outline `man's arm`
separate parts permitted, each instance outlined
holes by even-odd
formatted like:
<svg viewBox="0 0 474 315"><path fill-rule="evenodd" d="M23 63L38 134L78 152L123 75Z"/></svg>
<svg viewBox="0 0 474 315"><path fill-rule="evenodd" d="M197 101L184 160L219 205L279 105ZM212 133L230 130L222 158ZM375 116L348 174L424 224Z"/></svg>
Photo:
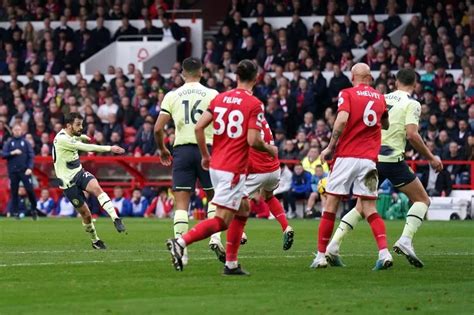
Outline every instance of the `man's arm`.
<svg viewBox="0 0 474 315"><path fill-rule="evenodd" d="M8 149L10 142L10 140L9 140L4 143L2 152L2 156L4 159L8 159L12 157L12 155L11 155L9 150Z"/></svg>
<svg viewBox="0 0 474 315"><path fill-rule="evenodd" d="M202 115L195 127L195 131L196 139L202 158L202 166L205 170L209 169L210 157L206 142L205 134L205 130L211 123L213 119L212 113L207 109Z"/></svg>
<svg viewBox="0 0 474 315"><path fill-rule="evenodd" d="M384 130L388 130L390 126L389 119L389 115L388 111L386 111L382 114L381 121L382 129Z"/></svg>
<svg viewBox="0 0 474 315"><path fill-rule="evenodd" d="M346 125L349 118L349 113L345 111L340 111L337 115L334 125L330 141L327 147L320 155L322 163L324 163L327 161L327 157L332 154L335 148L338 141L344 130Z"/></svg>
<svg viewBox="0 0 474 315"><path fill-rule="evenodd" d="M72 150L77 150L87 152L111 152L112 148L111 146L107 145L102 145L88 144L72 139L59 138L58 141L57 139L59 145L67 149Z"/></svg>
<svg viewBox="0 0 474 315"><path fill-rule="evenodd" d="M161 162L164 165L169 166L171 163L171 155L169 151L166 147L164 141L164 128L166 124L170 121L171 117L168 112L162 110L159 115L154 127L154 138L160 152Z"/></svg>
<svg viewBox="0 0 474 315"><path fill-rule="evenodd" d="M29 170L33 170L34 162L34 158L35 154L33 148L29 142L25 141L27 146L27 150L26 155L27 153L27 161L26 163L27 167L27 171Z"/></svg>
<svg viewBox="0 0 474 315"><path fill-rule="evenodd" d="M261 136L261 134L260 130L254 129L249 129L248 131L247 140L248 144L253 148L259 151L267 153L273 157L277 157L278 155L278 150L276 146L270 145L264 142Z"/></svg>
<svg viewBox="0 0 474 315"><path fill-rule="evenodd" d="M427 146L426 146L418 132L418 125L414 124L409 124L405 126L406 130L406 135L407 139L414 148L429 161L432 167L438 172L443 169L443 165L441 161L431 153Z"/></svg>

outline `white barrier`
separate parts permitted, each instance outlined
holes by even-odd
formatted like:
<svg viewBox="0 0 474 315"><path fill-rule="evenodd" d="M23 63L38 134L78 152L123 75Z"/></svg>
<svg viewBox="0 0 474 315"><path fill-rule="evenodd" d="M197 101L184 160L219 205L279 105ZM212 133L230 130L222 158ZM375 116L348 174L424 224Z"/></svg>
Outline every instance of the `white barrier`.
<svg viewBox="0 0 474 315"><path fill-rule="evenodd" d="M462 70L446 70L446 72L452 74L456 81L462 74ZM329 86L330 79L333 77L333 72L325 71L321 73L325 78ZM27 76L23 75L19 75L18 80L24 83L28 82ZM308 78L312 76L312 72L302 72L301 74L303 78ZM289 72L284 72L283 75L290 80L293 78L293 73ZM76 84L76 77L73 75L69 75L68 78L71 83ZM0 78L6 82L10 82L10 76L4 75L0 77ZM374 78L378 77L381 71L371 71ZM107 82L114 78L114 75L104 75ZM89 82L93 76L91 75L84 75L83 77ZM226 75L233 80L235 80L235 74L230 73ZM43 75L39 75L34 78L41 81L43 79ZM167 78L171 75L169 73L165 74L161 73L163 77ZM343 73L350 78L350 72L347 71ZM421 75L426 72L422 69L421 71L416 72ZM275 72L268 73L273 77L275 76ZM144 77L148 78L150 74L145 74ZM392 73L396 73L398 71L391 71ZM53 76L57 79L58 75Z"/></svg>
<svg viewBox="0 0 474 315"><path fill-rule="evenodd" d="M84 75L92 75L96 70L106 74L109 65L126 69L129 63L135 64L136 68L144 73L150 73L153 66L157 66L163 72L169 72L176 60L176 50L177 44L173 41L155 41L151 42L145 41L133 41L129 42L123 41L117 41L112 43L97 53L93 55L88 59L81 63L81 73Z"/></svg>

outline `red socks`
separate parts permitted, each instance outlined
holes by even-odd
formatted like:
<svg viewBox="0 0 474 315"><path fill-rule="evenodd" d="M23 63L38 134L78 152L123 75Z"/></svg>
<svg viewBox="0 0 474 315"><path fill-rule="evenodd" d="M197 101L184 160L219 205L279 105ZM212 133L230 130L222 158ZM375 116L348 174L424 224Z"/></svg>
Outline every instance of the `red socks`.
<svg viewBox="0 0 474 315"><path fill-rule="evenodd" d="M322 216L321 219L318 232L318 252L325 253L326 249L331 237L334 226L334 225L336 214L325 211Z"/></svg>
<svg viewBox="0 0 474 315"><path fill-rule="evenodd" d="M367 219L367 220L370 225L379 250L386 249L387 247L387 242L385 226L384 222L378 213L372 213Z"/></svg>
<svg viewBox="0 0 474 315"><path fill-rule="evenodd" d="M199 223L186 233L182 237L188 247L192 243L208 238L213 234L224 230L227 228L225 223L222 219L218 217L213 218L204 220Z"/></svg>
<svg viewBox="0 0 474 315"><path fill-rule="evenodd" d="M288 221L287 220L286 215L282 206L278 199L274 196L268 200L266 200L266 202L270 209L270 211L275 218L279 222L281 226L283 231L285 231L288 225Z"/></svg>
<svg viewBox="0 0 474 315"><path fill-rule="evenodd" d="M226 254L226 261L237 261L238 252L243 232L248 218L246 217L235 215L229 226L227 233Z"/></svg>

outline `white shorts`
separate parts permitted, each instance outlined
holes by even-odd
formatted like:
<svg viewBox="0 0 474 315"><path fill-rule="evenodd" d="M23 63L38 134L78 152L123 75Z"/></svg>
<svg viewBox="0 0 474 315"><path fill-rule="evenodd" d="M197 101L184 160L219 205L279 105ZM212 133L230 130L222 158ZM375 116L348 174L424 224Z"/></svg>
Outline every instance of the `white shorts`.
<svg viewBox="0 0 474 315"><path fill-rule="evenodd" d="M361 197L365 199L377 199L378 180L378 176L375 162L369 159L351 158L350 157L346 158L339 157L336 160L329 175L327 182L326 192L333 195L346 196L350 194L351 187L353 184L353 195L357 197Z"/></svg>
<svg viewBox="0 0 474 315"><path fill-rule="evenodd" d="M247 194L251 197L257 191L262 188L266 191L271 192L275 190L279 185L281 169L278 169L274 171L269 173L248 174L246 180L245 185Z"/></svg>
<svg viewBox="0 0 474 315"><path fill-rule="evenodd" d="M210 173L211 180L214 188L214 196L211 203L219 207L220 207L236 211L239 210L240 205L243 198L247 196L245 192L245 174L236 174L229 172L220 170L216 170L211 168Z"/></svg>

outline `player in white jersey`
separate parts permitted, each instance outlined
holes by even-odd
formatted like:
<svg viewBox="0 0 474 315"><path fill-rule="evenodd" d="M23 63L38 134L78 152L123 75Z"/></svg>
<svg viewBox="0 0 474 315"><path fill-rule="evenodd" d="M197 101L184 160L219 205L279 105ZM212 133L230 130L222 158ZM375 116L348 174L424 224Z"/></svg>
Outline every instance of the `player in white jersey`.
<svg viewBox="0 0 474 315"><path fill-rule="evenodd" d="M421 225L430 204L430 199L420 181L410 169L404 159L406 140L422 155L428 160L432 168L437 172L443 170L443 165L439 158L433 155L423 141L418 132L418 126L421 109L420 103L411 97L416 83L416 74L414 70L408 69L402 69L397 74L397 90L385 96L388 109L390 126L388 130L382 130L382 143L378 158L377 168L380 184L387 178L399 190L407 195L413 204L407 214L406 223L402 235L393 247L394 251L405 256L410 263L418 268L423 267L423 263L415 253L412 242L414 236L417 230ZM326 255L330 264L336 266L344 266L339 256L339 248L344 236L355 227L361 218L359 204L344 216L327 249Z"/></svg>
<svg viewBox="0 0 474 315"><path fill-rule="evenodd" d="M188 231L188 211L191 193L195 188L197 178L205 191L209 202L213 198L214 192L209 173L201 167L201 155L198 147L194 130L197 122L210 103L218 94L216 90L207 88L199 83L202 75L202 64L199 59L190 57L185 59L182 65L185 84L179 88L166 94L161 105L161 111L155 126L155 139L160 151L161 163L166 166L173 164L172 169L173 192L176 200L175 204L176 208L174 215L174 234L176 239ZM173 160L170 152L166 147L164 141L164 127L172 118L175 125L175 139L173 147ZM217 256L220 261L225 262L225 250L220 239L220 233L216 233L210 238L209 247ZM205 131L207 146L211 148L213 136L213 129L210 125ZM216 206L208 202L208 218L215 217ZM183 263L187 264L188 258L187 251L183 257Z"/></svg>
<svg viewBox="0 0 474 315"><path fill-rule="evenodd" d="M73 205L76 211L81 215L85 231L90 234L92 241L92 247L95 249L106 249L104 242L99 239L92 219L90 210L85 201L84 190L98 198L100 206L111 216L115 227L119 233L126 231L125 227L118 216L112 203L108 195L103 191L95 177L90 173L84 170L80 162L79 155L79 151L90 152L111 152L117 154L122 154L126 151L118 146L112 146L88 144L82 142L90 140L87 136L82 135L83 127L83 117L78 113L71 113L65 116L65 128L60 131L54 139L53 146L53 159L56 176L60 181L60 187Z"/></svg>

